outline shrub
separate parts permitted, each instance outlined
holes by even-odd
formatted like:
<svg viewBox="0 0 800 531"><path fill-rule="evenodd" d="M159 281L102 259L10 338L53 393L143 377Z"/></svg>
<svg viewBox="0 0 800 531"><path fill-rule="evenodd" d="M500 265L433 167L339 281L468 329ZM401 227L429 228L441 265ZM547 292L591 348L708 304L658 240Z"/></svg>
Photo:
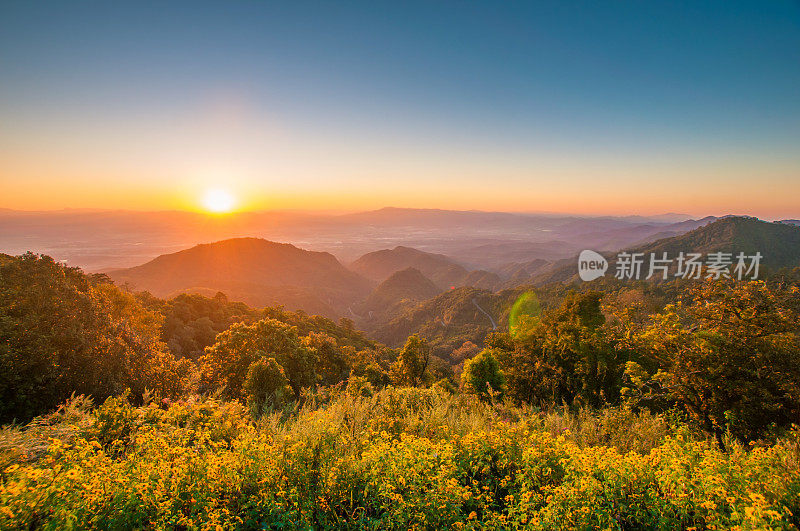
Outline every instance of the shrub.
<svg viewBox="0 0 800 531"><path fill-rule="evenodd" d="M631 381L639 388L642 399L651 401L669 399L676 401L702 429L717 436L721 443L726 432L743 441L756 440L775 428L787 428L800 417L800 337L797 324L800 320L800 287L777 291L761 281L742 282L733 280L706 281L693 290L691 303L685 307L681 304L668 306L649 327L633 336L640 349L650 352L650 358L662 361L662 367L649 381L638 367L628 366Z"/></svg>
<svg viewBox="0 0 800 531"><path fill-rule="evenodd" d="M214 344L206 349L206 353L201 360L206 385L212 388L224 388L225 397L245 399L244 382L251 364L264 357L275 359L282 368L296 399L300 397L302 389L315 383L316 377L314 370L314 354L301 344L296 328L276 320L267 318L252 324L237 323L224 332L218 335Z"/></svg>
<svg viewBox="0 0 800 531"><path fill-rule="evenodd" d="M346 391L349 396L358 397L370 397L374 395L373 387L367 377L361 376L350 376L347 383Z"/></svg>

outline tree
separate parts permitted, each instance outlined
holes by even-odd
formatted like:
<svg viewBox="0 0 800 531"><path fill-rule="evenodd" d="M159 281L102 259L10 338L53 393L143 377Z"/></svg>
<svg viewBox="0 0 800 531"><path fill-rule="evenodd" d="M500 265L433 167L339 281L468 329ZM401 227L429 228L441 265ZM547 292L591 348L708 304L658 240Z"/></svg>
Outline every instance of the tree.
<svg viewBox="0 0 800 531"><path fill-rule="evenodd" d="M550 359L554 360L562 376L562 395L567 401L578 400L584 404L600 406L618 397L625 360L619 357L620 352L610 341L603 327L606 320L601 307L602 293L594 291L581 293L569 292L558 310L546 321L543 348Z"/></svg>
<svg viewBox="0 0 800 531"><path fill-rule="evenodd" d="M389 359L396 358L396 354L392 355L390 349L383 348L378 350L374 349L362 350L352 354L352 365L348 379L355 377L365 377L370 383L373 388L378 389L383 388L391 382Z"/></svg>
<svg viewBox="0 0 800 531"><path fill-rule="evenodd" d="M241 399L246 398L243 387L248 369L252 363L264 357L273 358L282 367L296 398L299 398L302 388L313 385L317 379L314 370L314 354L302 345L298 337L296 328L276 320L267 318L251 324L237 323L224 332L218 335L215 344L206 349L206 353L201 360L205 384L212 386L224 386L226 396Z"/></svg>
<svg viewBox="0 0 800 531"><path fill-rule="evenodd" d="M176 362L160 339L161 314L144 308L135 297L113 286L104 275L86 275L78 269L65 266L48 257L28 253L19 257L3 256L0 262L0 421L25 420L54 408L74 393L90 395L98 402L131 388L134 400L141 397L146 388L170 397L180 391L188 365Z"/></svg>
<svg viewBox="0 0 800 531"><path fill-rule="evenodd" d="M262 358L250 364L248 368L243 387L248 403L257 412L263 411L265 407L274 406L279 406L289 397L292 392L291 388L282 368L274 358Z"/></svg>
<svg viewBox="0 0 800 531"><path fill-rule="evenodd" d="M218 292L215 297L210 298L195 294L181 294L168 301L162 301L144 293L136 296L148 306L162 313L165 318L162 327L162 339L168 346L175 356L188 358L196 362L203 354L205 347L210 346L214 343L217 334L225 330L237 322L251 323L259 318L258 313L240 302L229 302L224 294Z"/></svg>
<svg viewBox="0 0 800 531"><path fill-rule="evenodd" d="M576 403L597 406L616 400L622 387L622 379L627 352L617 347L605 328L605 319L601 306L602 293L593 291L579 293L569 292L559 308L540 319L520 321L512 336L495 333L487 342L500 364L506 379L508 393L517 400L542 405Z"/></svg>
<svg viewBox="0 0 800 531"><path fill-rule="evenodd" d="M320 383L324 385L332 385L342 381L348 376L349 368L345 358L335 339L323 333L312 332L301 340L302 345L312 353L314 357L314 368Z"/></svg>
<svg viewBox="0 0 800 531"><path fill-rule="evenodd" d="M462 373L462 384L465 389L478 394L483 400L490 399L493 393L501 394L504 392L505 378L500 370L498 362L491 350L485 349L475 357L465 362L464 369Z"/></svg>
<svg viewBox="0 0 800 531"><path fill-rule="evenodd" d="M477 355L482 350L476 344L470 341L465 341L460 347L452 351L450 358L452 362L456 363L463 362Z"/></svg>
<svg viewBox="0 0 800 531"><path fill-rule="evenodd" d="M366 377L360 376L351 376L348 380L346 389L346 393L350 396L355 397L368 397L373 396L374 390L372 385Z"/></svg>
<svg viewBox="0 0 800 531"><path fill-rule="evenodd" d="M409 337L400 353L395 367L401 383L416 387L422 383L430 360L430 347L427 341L415 334Z"/></svg>
<svg viewBox="0 0 800 531"><path fill-rule="evenodd" d="M723 279L718 281L706 281L692 292L692 302L686 307L680 304L670 305L656 318L655 322L635 338L640 349L646 349L662 368L643 387L649 388L649 397L666 395L682 406L701 427L721 440L726 430L741 440L754 440L764 435L772 425L779 427L788 426L800 417L800 314L798 310L800 291L797 286L785 288L771 288L762 281L745 282Z"/></svg>

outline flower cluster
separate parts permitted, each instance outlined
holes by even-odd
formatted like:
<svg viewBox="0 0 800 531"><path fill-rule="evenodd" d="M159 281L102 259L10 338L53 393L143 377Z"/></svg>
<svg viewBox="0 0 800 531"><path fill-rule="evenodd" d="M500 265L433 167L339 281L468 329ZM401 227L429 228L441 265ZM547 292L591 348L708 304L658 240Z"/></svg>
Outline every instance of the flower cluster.
<svg viewBox="0 0 800 531"><path fill-rule="evenodd" d="M135 407L115 398L98 408L67 437L50 439L48 452L36 459L16 462L0 470L0 528L317 529L486 529L786 529L796 527L800 513L800 476L796 443L754 447L731 446L724 452L713 442L693 438L677 428L650 451L622 451L614 447L583 445L567 431L557 434L543 428L533 412L501 410L466 396L450 396L431 390L387 389L370 398L342 396L321 407L309 407L252 420L239 404L207 399L167 405Z"/></svg>

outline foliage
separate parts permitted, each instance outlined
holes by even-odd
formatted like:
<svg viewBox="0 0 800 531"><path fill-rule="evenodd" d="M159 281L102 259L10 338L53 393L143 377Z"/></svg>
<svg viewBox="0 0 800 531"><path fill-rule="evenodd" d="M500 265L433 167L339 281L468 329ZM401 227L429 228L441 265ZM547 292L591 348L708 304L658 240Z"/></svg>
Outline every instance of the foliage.
<svg viewBox="0 0 800 531"><path fill-rule="evenodd" d="M501 396L504 390L505 384L505 378L500 370L498 361L489 349L486 349L465 363L462 375L462 380L464 388L472 392L476 393L484 399L489 399L496 393Z"/></svg>
<svg viewBox="0 0 800 531"><path fill-rule="evenodd" d="M430 348L426 340L415 335L409 337L399 355L395 368L399 382L414 387L423 383L430 360Z"/></svg>
<svg viewBox="0 0 800 531"><path fill-rule="evenodd" d="M277 320L297 328L298 335L302 337L306 336L313 332L322 333L334 339L339 348L350 347L356 350L373 349L377 347L376 343L367 338L363 332L355 329L352 321L345 318L339 320L338 324L327 318L319 315L310 316L300 310L294 312L288 311L280 307L268 307L263 309L263 317Z"/></svg>
<svg viewBox="0 0 800 531"><path fill-rule="evenodd" d="M0 472L0 528L153 529L654 529L789 529L797 526L800 503L797 432L775 445L749 448L732 443L726 453L710 441L689 437L681 428L664 432L652 447L625 451L613 446L583 444L568 430L554 434L547 426L549 417L503 405L487 406L468 396L452 396L432 390L388 389L367 398L340 396L321 409L306 406L284 420L276 414L253 422L240 405L212 400L134 407L114 400L96 412L73 413L68 423L76 425L69 435L50 438L46 452L34 461L10 461ZM605 427L620 436L643 427L629 422L626 413ZM125 435L116 442L109 442L111 433ZM17 427L17 438L28 436Z"/></svg>
<svg viewBox="0 0 800 531"><path fill-rule="evenodd" d="M457 363L465 361L477 355L482 350L479 346L470 341L465 341L462 345L451 353L450 358L454 363Z"/></svg>
<svg viewBox="0 0 800 531"><path fill-rule="evenodd" d="M400 346L410 335L418 335L428 340L432 348L432 353L445 358L467 340L482 346L484 337L492 328L490 320L479 310L474 301L491 314L499 316L500 312L494 306L503 306L509 302L507 296L473 288L464 287L449 290L429 300L420 302L408 300L396 306L385 322L378 323L372 334L375 338L391 346Z"/></svg>
<svg viewBox="0 0 800 531"><path fill-rule="evenodd" d="M244 381L243 390L246 394L248 404L258 413L269 407L282 405L292 392L287 379L282 368L274 358L263 358L250 364Z"/></svg>
<svg viewBox="0 0 800 531"><path fill-rule="evenodd" d="M706 282L694 289L692 302L685 307L680 304L668 306L649 327L632 334L633 343L641 349L648 349L650 358L657 360L662 368L649 380L641 373L631 380L641 392L642 401L667 397L679 403L702 428L720 438L727 430L744 441L760 438L772 428L788 427L800 417L800 300L800 289L796 286L786 289L774 289L762 281L741 282L724 281Z"/></svg>
<svg viewBox="0 0 800 531"><path fill-rule="evenodd" d="M511 335L515 335L524 328L531 326L531 321L538 320L541 314L541 305L534 291L526 291L515 301L510 310L509 315L509 331Z"/></svg>
<svg viewBox="0 0 800 531"><path fill-rule="evenodd" d="M302 346L314 355L314 369L316 373L318 382L324 385L330 385L335 384L345 379L349 372L347 360L335 339L323 333L311 332L301 340Z"/></svg>
<svg viewBox="0 0 800 531"><path fill-rule="evenodd" d="M164 396L174 396L181 392L191 366L173 359L159 338L161 315L146 309L132 296L116 288L103 275L85 275L78 269L64 266L47 257L30 254L5 259L0 265L0 423L14 419L25 420L54 408L74 393L91 395L99 401L130 388L135 397L141 397L147 388L154 389Z"/></svg>
<svg viewBox="0 0 800 531"><path fill-rule="evenodd" d="M363 376L351 376L348 380L346 388L346 393L350 396L356 397L358 396L369 397L374 395L373 387L369 380Z"/></svg>
<svg viewBox="0 0 800 531"><path fill-rule="evenodd" d="M487 340L487 344L494 347L493 351L501 363L501 368L506 376L509 393L517 400L542 405L563 403L598 406L616 400L622 386L622 378L628 353L617 348L605 324L606 320L600 304L602 294L593 291L568 293L560 307L535 320L522 320L517 327L513 337L496 334Z"/></svg>
<svg viewBox="0 0 800 531"><path fill-rule="evenodd" d="M181 294L167 301L155 298L145 292L137 295L149 308L161 312L164 316L161 332L161 338L176 357L184 357L195 360L202 356L206 347L214 343L216 335L238 322L252 322L258 319L260 313L241 302L230 302L224 293L218 293L212 298L206 297L196 294Z"/></svg>
<svg viewBox="0 0 800 531"><path fill-rule="evenodd" d="M315 384L314 355L299 340L296 328L276 320L267 318L250 325L238 323L217 336L215 344L208 348L201 361L205 384L211 388L224 387L226 397L245 399L245 392L243 386L250 364L264 357L275 359L285 374L296 398L300 397L302 388Z"/></svg>
<svg viewBox="0 0 800 531"><path fill-rule="evenodd" d="M70 401L27 424L0 427L0 528L341 529L485 529L790 529L800 523L800 399L800 292L795 271L766 282L712 281L609 288L607 292L552 289L545 294L520 291L491 295L468 289L450 291L424 308L443 311L432 326L446 331L430 340L412 334L399 351L373 343L346 318L339 322L274 307L257 312L223 299L185 296L168 301L122 292L101 275L89 275L32 254L0 258L0 421L51 411L72 395ZM501 328L475 339L466 322L478 301L502 322L511 320L510 301L521 301L509 334ZM198 346L206 346L200 359L203 399L190 391ZM170 347L182 360L167 352L162 314L171 319ZM464 394L452 384L457 373L462 379Z"/></svg>

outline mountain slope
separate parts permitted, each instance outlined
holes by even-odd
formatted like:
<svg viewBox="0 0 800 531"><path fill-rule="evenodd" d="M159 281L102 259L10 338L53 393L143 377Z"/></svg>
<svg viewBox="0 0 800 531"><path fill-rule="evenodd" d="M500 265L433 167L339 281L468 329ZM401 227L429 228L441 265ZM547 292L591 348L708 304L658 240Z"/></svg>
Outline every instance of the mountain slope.
<svg viewBox="0 0 800 531"><path fill-rule="evenodd" d="M783 223L771 223L748 217L729 216L707 224L681 235L662 239L648 244L625 250L632 253L643 253L646 261L653 252L658 258L666 251L668 258L675 259L680 252L689 253L702 253L704 260L708 253L719 252L732 253L734 262L737 254L742 252L749 256L757 252L761 252L761 272L775 271L784 267L795 267L800 265L800 227ZM535 276L535 283L539 285L559 281L571 281L577 279L577 257L560 261ZM609 268L606 276L614 276L616 253L603 253L609 261Z"/></svg>
<svg viewBox="0 0 800 531"><path fill-rule="evenodd" d="M739 217L727 217L683 235L665 239L640 247L636 252L643 252L647 255L652 252L659 254L665 252L670 256L675 256L680 252L693 252L706 254L712 252L744 253L750 255L759 252L763 255L762 265L771 270L800 265L800 227L785 224L765 222L755 218Z"/></svg>
<svg viewBox="0 0 800 531"><path fill-rule="evenodd" d="M446 289L454 285L458 285L469 274L466 269L444 255L429 253L408 247L398 246L393 249L380 250L364 255L351 264L350 269L366 277L381 282L397 272L408 268L416 269L435 283L440 289Z"/></svg>
<svg viewBox="0 0 800 531"><path fill-rule="evenodd" d="M486 334L492 330L492 321L481 311L481 307L499 323L501 315L501 308L510 305L501 295L473 288L465 287L444 292L432 299L415 303L410 302L396 309L387 322L380 324L371 335L379 341L391 346L400 346L410 334L417 333L430 341L436 355L446 358L451 350L460 347L466 340L481 345Z"/></svg>
<svg viewBox="0 0 800 531"><path fill-rule="evenodd" d="M494 290L501 284L501 278L495 273L483 270L476 270L470 272L455 285L459 286L463 286L479 288L479 289Z"/></svg>
<svg viewBox="0 0 800 531"><path fill-rule="evenodd" d="M407 268L393 274L376 288L359 308L359 313L371 319L377 319L389 312L397 305L409 301L423 301L433 298L442 291L418 270L413 268Z"/></svg>
<svg viewBox="0 0 800 531"><path fill-rule="evenodd" d="M478 245L459 250L453 254L465 263L487 268L498 272L514 263L522 263L540 259L550 261L569 257L581 250L580 245L562 241L554 240L542 242L518 241L507 241Z"/></svg>
<svg viewBox="0 0 800 531"><path fill-rule="evenodd" d="M182 292L202 292L208 290L225 292L231 299L244 301L254 306L282 304L291 309L300 309L333 317L344 314L349 304L369 294L370 282L347 269L329 253L306 251L289 244L283 244L255 238L237 238L209 244L204 244L171 254L162 255L140 266L110 272L109 276L119 284L128 283L133 289L149 291L162 298Z"/></svg>

